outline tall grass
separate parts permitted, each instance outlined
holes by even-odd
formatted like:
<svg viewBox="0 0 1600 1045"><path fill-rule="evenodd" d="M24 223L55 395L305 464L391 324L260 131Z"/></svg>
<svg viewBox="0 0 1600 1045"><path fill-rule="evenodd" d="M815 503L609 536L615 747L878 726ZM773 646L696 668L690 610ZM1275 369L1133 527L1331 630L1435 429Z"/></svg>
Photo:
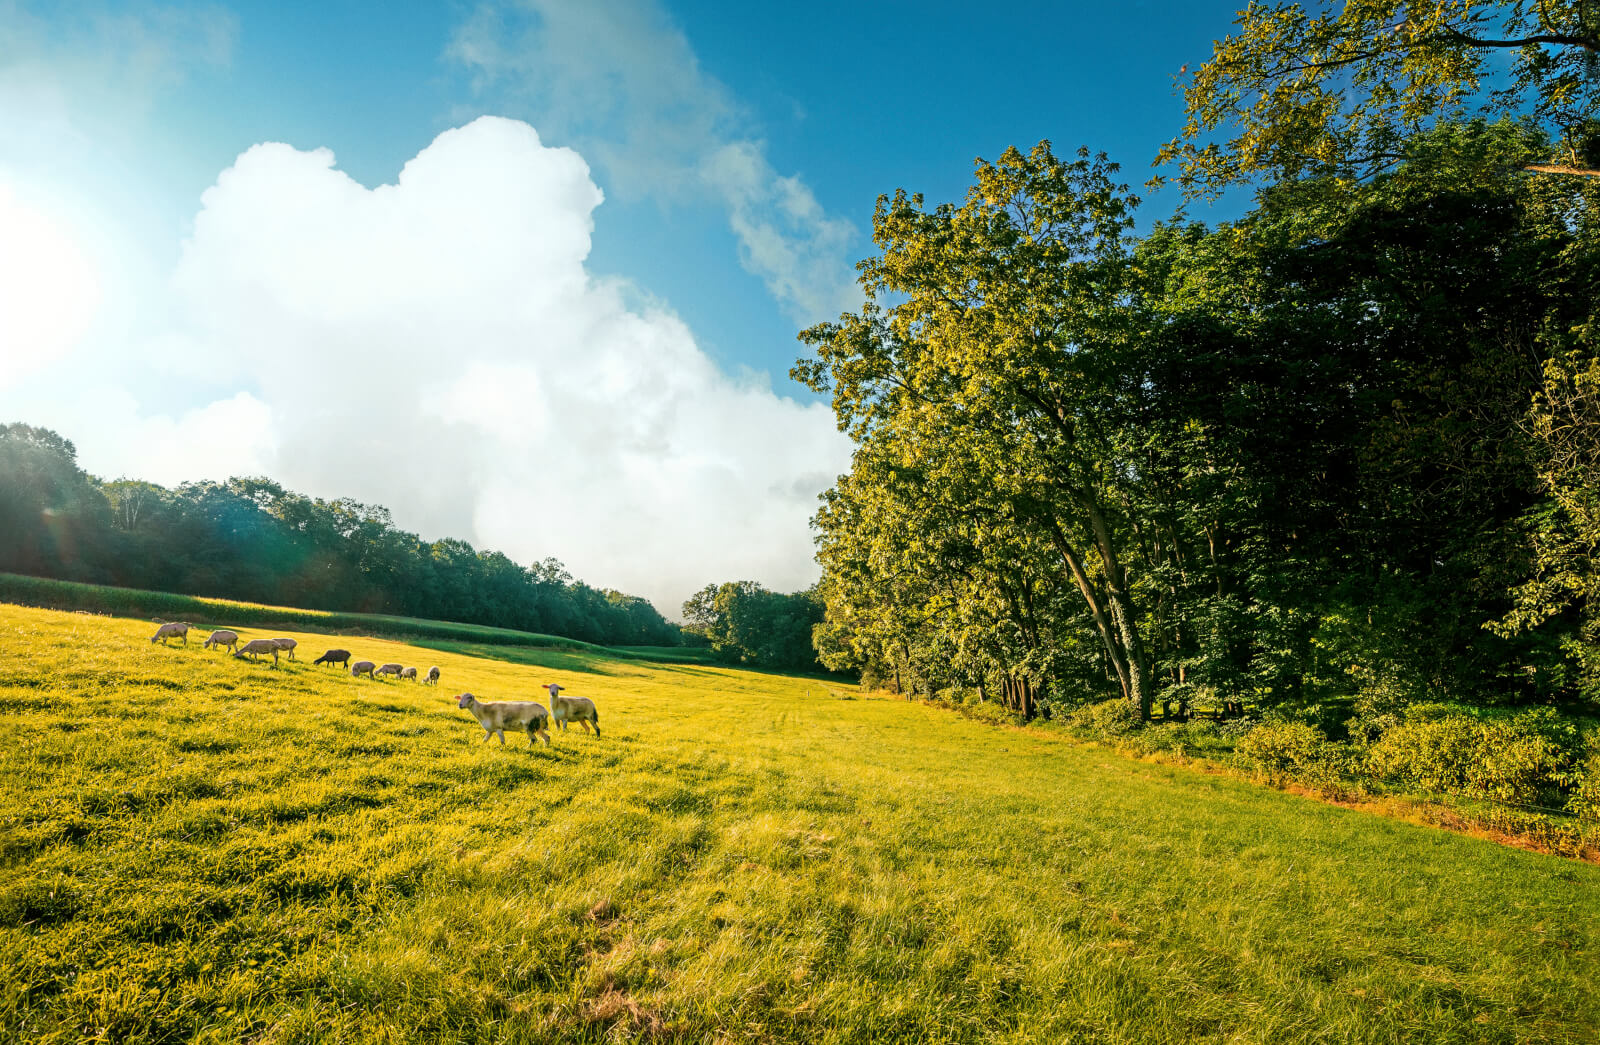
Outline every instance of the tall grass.
<svg viewBox="0 0 1600 1045"><path fill-rule="evenodd" d="M362 657L442 666L445 686L362 680L302 663L272 669L198 649L149 644L149 623L0 606L0 1040L166 1042L928 1041L1015 1042L1594 1042L1600 1021L1600 869L1298 799L1275 791L964 720L918 704L838 697L807 681L699 664L654 664L580 651L477 645L469 655L359 637L339 640ZM485 699L528 698L547 680L598 701L605 738L558 733L553 748L490 744L450 695L468 689Z"/></svg>

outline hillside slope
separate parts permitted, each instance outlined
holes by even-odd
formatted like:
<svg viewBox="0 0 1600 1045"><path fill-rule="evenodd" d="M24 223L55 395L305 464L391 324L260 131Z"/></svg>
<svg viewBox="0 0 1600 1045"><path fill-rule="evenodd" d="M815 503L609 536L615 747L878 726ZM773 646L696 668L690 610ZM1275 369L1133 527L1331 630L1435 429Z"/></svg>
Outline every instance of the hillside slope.
<svg viewBox="0 0 1600 1045"><path fill-rule="evenodd" d="M310 664L326 640L302 634L301 661L274 669L198 648L152 646L147 622L0 605L0 977L0 1040L545 1042L550 1040L813 1041L1593 1041L1600 1022L1600 869L953 717L915 704L859 699L823 683L693 664L655 664L578 650L482 646L474 656L357 637L336 640L361 657L443 667L443 686L363 680ZM535 698L546 680L598 701L604 737L558 733L553 747L491 744L451 696L466 689L485 699Z"/></svg>

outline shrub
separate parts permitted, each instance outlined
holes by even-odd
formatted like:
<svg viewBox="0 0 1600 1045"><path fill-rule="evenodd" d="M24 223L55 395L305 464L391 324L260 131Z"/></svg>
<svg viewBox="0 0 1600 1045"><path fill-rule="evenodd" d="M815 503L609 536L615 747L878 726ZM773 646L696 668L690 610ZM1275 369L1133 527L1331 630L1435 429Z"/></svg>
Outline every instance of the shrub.
<svg viewBox="0 0 1600 1045"><path fill-rule="evenodd" d="M1508 719L1483 721L1437 706L1421 706L1408 712L1405 720L1387 730L1367 749L1366 770L1377 779L1425 791L1522 804L1559 804L1562 794L1582 779L1576 765L1577 731L1544 709Z"/></svg>
<svg viewBox="0 0 1600 1045"><path fill-rule="evenodd" d="M1237 749L1241 756L1274 774L1323 775L1337 761L1335 747L1315 728L1302 722L1275 720L1260 723L1241 739Z"/></svg>
<svg viewBox="0 0 1600 1045"><path fill-rule="evenodd" d="M1600 753L1589 758L1582 777L1569 799L1566 808L1577 816L1600 820Z"/></svg>
<svg viewBox="0 0 1600 1045"><path fill-rule="evenodd" d="M1107 701L1083 706L1068 715L1068 724L1074 730L1096 738L1106 739L1124 736L1140 729L1142 725L1138 709L1126 700L1113 699Z"/></svg>

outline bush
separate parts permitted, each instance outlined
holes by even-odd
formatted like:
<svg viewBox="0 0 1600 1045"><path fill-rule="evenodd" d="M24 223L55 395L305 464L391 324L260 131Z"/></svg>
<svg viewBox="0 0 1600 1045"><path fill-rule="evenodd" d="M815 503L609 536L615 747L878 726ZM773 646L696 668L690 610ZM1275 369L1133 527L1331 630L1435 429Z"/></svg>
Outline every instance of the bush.
<svg viewBox="0 0 1600 1045"><path fill-rule="evenodd" d="M1126 700L1114 699L1080 707L1068 716L1068 726L1074 730L1093 737L1103 739L1125 736L1140 729L1142 725L1138 709Z"/></svg>
<svg viewBox="0 0 1600 1045"><path fill-rule="evenodd" d="M1322 776L1339 763L1337 747L1315 728L1302 722L1275 720L1258 724L1240 740L1237 750L1247 760L1274 774Z"/></svg>
<svg viewBox="0 0 1600 1045"><path fill-rule="evenodd" d="M1582 778L1574 790L1566 806L1567 810L1578 816L1600 821L1600 754L1596 754L1589 759Z"/></svg>
<svg viewBox="0 0 1600 1045"><path fill-rule="evenodd" d="M1420 706L1409 711L1405 720L1385 731L1367 750L1366 771L1379 780L1431 792L1523 804L1560 804L1563 793L1581 782L1575 750L1578 739L1576 729L1545 709L1528 712L1511 719L1483 721L1437 706Z"/></svg>

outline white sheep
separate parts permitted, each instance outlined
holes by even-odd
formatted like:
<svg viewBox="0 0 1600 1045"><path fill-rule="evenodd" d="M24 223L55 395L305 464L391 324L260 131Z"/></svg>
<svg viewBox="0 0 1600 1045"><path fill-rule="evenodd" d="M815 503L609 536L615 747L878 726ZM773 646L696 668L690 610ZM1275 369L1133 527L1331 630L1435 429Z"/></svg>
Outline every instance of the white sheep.
<svg viewBox="0 0 1600 1045"><path fill-rule="evenodd" d="M187 643L187 633L191 626L187 623L181 622L168 622L160 625L156 633L151 639L152 644L160 640L166 646L165 640L171 637L182 637L185 647Z"/></svg>
<svg viewBox="0 0 1600 1045"><path fill-rule="evenodd" d="M374 673L374 677L379 674L392 675L400 675L403 666L398 663L389 662L384 664L376 669Z"/></svg>
<svg viewBox="0 0 1600 1045"><path fill-rule="evenodd" d="M220 648L229 648L232 652L237 652L239 637L236 632L229 630L214 630L205 642L203 648L210 648L214 646Z"/></svg>
<svg viewBox="0 0 1600 1045"><path fill-rule="evenodd" d="M439 666L431 666L423 681L427 683L435 684L439 681L441 672Z"/></svg>
<svg viewBox="0 0 1600 1045"><path fill-rule="evenodd" d="M569 721L580 722L587 733L592 722L594 735L600 736L597 710L591 699L582 697L561 697L558 692L565 687L552 683L544 686L550 692L552 720L564 732Z"/></svg>
<svg viewBox="0 0 1600 1045"><path fill-rule="evenodd" d="M417 680L417 669L414 667L405 667L400 673L399 677L403 679L410 678L408 679Z"/></svg>
<svg viewBox="0 0 1600 1045"><path fill-rule="evenodd" d="M530 739L530 747L534 746L537 737L542 737L548 746L551 742L548 732L550 712L537 702L481 702L471 693L458 694L458 708L468 709L486 730L485 742L498 733L503 747L505 743L504 730L508 727L520 727L526 731Z"/></svg>
<svg viewBox="0 0 1600 1045"><path fill-rule="evenodd" d="M271 653L274 663L277 667L280 649L276 641L272 639L257 639L248 642L238 648L234 654L237 659L248 655L254 660L259 655Z"/></svg>
<svg viewBox="0 0 1600 1045"><path fill-rule="evenodd" d="M294 652L297 645L297 640L285 637L278 637L269 640L277 644L278 648L287 652L288 660L296 660Z"/></svg>
<svg viewBox="0 0 1600 1045"><path fill-rule="evenodd" d="M367 660L361 660L352 665L350 669L352 676L358 677L365 673L369 678L373 676L375 666L374 662Z"/></svg>

